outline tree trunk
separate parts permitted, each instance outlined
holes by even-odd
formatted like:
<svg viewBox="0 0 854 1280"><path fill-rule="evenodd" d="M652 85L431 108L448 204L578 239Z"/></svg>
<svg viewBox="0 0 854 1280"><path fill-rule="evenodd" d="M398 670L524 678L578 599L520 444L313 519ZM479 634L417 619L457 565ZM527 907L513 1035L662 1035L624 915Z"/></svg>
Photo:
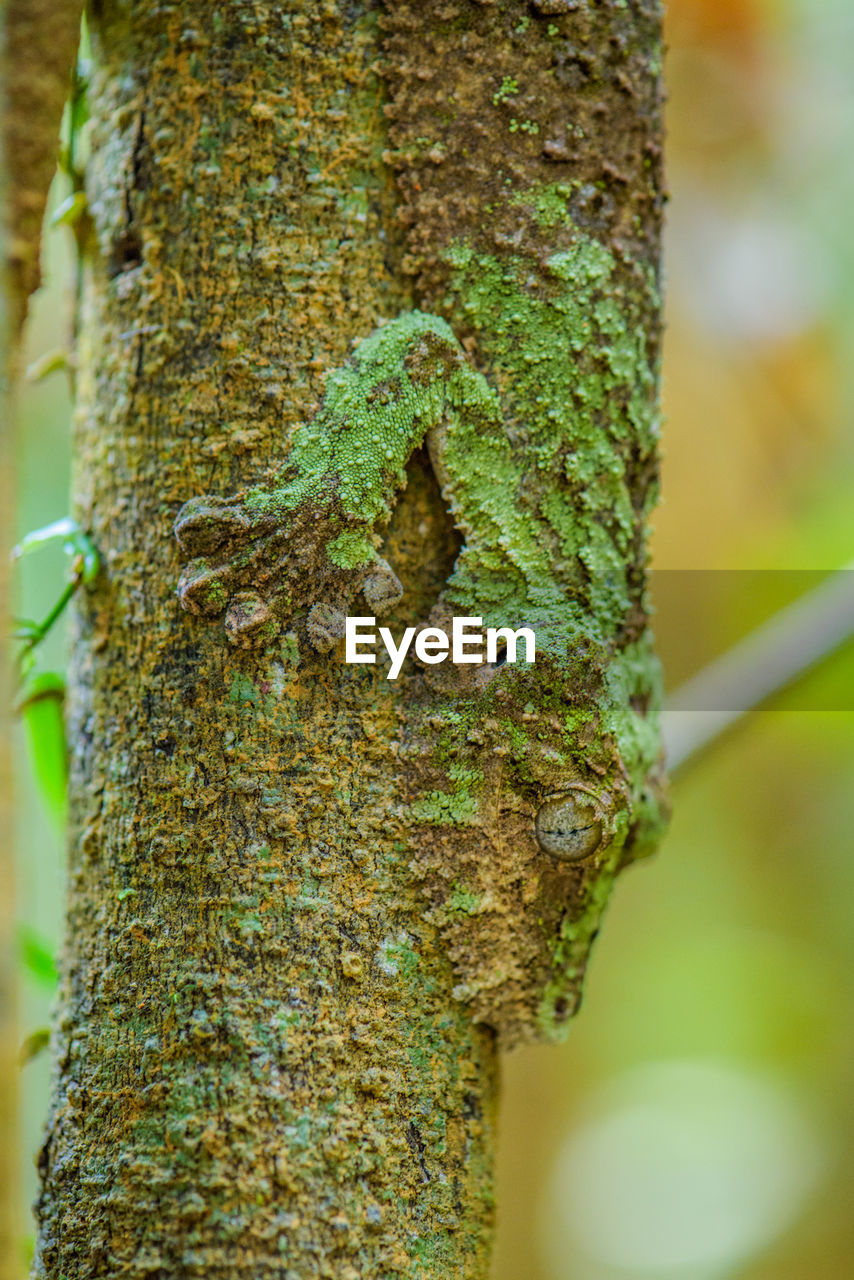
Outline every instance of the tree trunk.
<svg viewBox="0 0 854 1280"><path fill-rule="evenodd" d="M498 1046L561 1033L577 1003L585 957L614 874L660 827L656 727L657 679L643 601L645 523L655 484L659 210L659 16L657 3L521 3L221 0L97 0L89 15L94 62L88 237L80 330L74 502L100 550L105 571L77 614L70 702L72 773L69 898L55 1084L44 1150L37 1275L58 1278L487 1276ZM465 614L538 632L537 664L450 668L408 662L395 682L377 665L347 664L336 641L344 614L376 614L385 607L392 632Z"/></svg>

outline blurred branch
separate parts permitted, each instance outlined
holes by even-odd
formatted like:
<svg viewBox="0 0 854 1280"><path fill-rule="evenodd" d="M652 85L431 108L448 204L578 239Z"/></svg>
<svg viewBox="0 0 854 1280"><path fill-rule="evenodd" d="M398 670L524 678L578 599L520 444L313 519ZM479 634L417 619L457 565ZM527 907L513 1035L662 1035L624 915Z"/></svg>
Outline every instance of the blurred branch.
<svg viewBox="0 0 854 1280"><path fill-rule="evenodd" d="M17 343L26 315L28 297L39 286L41 228L47 195L57 163L60 123L69 89L79 35L82 6L79 0L7 0L3 17L2 44L0 48L0 79L4 88L0 125L6 175L3 224L7 233L4 266L11 343Z"/></svg>
<svg viewBox="0 0 854 1280"><path fill-rule="evenodd" d="M680 770L743 718L800 677L854 635L854 563L832 574L820 586L783 610L681 686L665 703L663 724L669 770Z"/></svg>

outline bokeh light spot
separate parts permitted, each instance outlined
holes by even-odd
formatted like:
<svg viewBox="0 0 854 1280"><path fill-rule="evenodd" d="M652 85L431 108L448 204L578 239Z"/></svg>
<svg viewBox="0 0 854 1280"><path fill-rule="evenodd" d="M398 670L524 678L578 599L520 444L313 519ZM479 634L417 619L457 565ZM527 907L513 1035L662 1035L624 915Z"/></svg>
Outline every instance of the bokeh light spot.
<svg viewBox="0 0 854 1280"><path fill-rule="evenodd" d="M556 1159L542 1227L542 1241L552 1277L577 1275L572 1258L586 1257L590 1279L615 1275L656 1277L665 1280L710 1280L730 1274L733 1267L766 1247L792 1223L820 1178L826 1162L823 1140L796 1092L776 1078L709 1060L655 1062L625 1074L600 1098L590 1118L569 1134Z"/></svg>

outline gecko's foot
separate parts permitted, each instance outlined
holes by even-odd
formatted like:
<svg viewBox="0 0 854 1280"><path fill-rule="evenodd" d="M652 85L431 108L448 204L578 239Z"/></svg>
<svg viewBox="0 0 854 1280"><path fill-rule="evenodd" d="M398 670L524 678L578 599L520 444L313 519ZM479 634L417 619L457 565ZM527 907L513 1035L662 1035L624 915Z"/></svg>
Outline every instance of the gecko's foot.
<svg viewBox="0 0 854 1280"><path fill-rule="evenodd" d="M226 614L225 625L228 638L239 647L250 648L269 635L275 624L275 619L268 604L255 593L250 591L239 593L231 598Z"/></svg>
<svg viewBox="0 0 854 1280"><path fill-rule="evenodd" d="M203 497L191 499L179 511L173 529L183 551L191 557L180 576L177 592L182 608L197 615L214 616L227 611L226 628L230 639L241 645L252 644L284 602L280 597L287 594L281 575L275 575L276 561L285 558L280 526L265 512L259 514L249 508L242 494L230 499Z"/></svg>
<svg viewBox="0 0 854 1280"><path fill-rule="evenodd" d="M174 532L181 548L191 557L197 558L209 555L223 549L245 537L250 537L262 531L263 520L252 519L246 509L242 494L230 499L223 499L205 496L191 499L181 507L174 524Z"/></svg>
<svg viewBox="0 0 854 1280"><path fill-rule="evenodd" d="M318 651L328 651L343 632L343 618L351 601L361 592L370 611L379 616L398 602L404 589L391 568L372 548L369 530L359 532L364 552L358 565L336 563L335 549L341 545L341 518L324 502L305 503L291 511L276 510L275 504L258 502L258 489L249 494L223 500L213 497L193 498L180 509L173 528L181 548L192 557L185 566L176 589L182 608L197 615L214 616L224 613L227 637L239 647L253 647L269 639L282 619L304 613L307 637Z"/></svg>
<svg viewBox="0 0 854 1280"><path fill-rule="evenodd" d="M342 612L326 602L317 602L310 610L307 621L307 633L314 647L321 653L329 652L345 634L346 617Z"/></svg>

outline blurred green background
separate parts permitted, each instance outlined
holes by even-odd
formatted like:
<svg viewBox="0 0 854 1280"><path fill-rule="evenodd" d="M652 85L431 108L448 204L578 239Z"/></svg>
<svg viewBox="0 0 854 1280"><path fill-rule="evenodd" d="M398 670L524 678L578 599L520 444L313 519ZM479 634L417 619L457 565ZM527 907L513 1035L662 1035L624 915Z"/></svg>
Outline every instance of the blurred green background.
<svg viewBox="0 0 854 1280"><path fill-rule="evenodd" d="M854 710L854 646L849 645L770 709L755 715L674 779L675 822L660 854L623 875L593 957L584 1006L564 1047L523 1050L507 1059L499 1170L499 1237L494 1280L848 1280L854 1269ZM666 248L668 302L664 370L665 444L664 499L655 523L654 566L667 570L831 570L854 560L854 233L854 7L849 0L670 0L668 18L670 204ZM51 1000L48 954L59 935L63 881L61 839L32 782L23 732L18 743L22 1035L48 1025ZM20 532L66 513L71 408L66 377L59 372L25 390L18 445ZM46 285L36 300L27 344L30 361L65 341L71 325L71 233L61 228L46 236ZM748 607L732 617L708 609L700 637L670 610L662 617L661 647L672 682L758 620ZM23 1261L35 1182L33 1166L47 1097L48 1062L42 1053L23 1067L20 1229ZM64 556L56 547L23 562L17 611L30 618L45 615L61 590ZM759 615L791 595L784 574L769 574ZM45 644L39 666L62 668L62 635Z"/></svg>

